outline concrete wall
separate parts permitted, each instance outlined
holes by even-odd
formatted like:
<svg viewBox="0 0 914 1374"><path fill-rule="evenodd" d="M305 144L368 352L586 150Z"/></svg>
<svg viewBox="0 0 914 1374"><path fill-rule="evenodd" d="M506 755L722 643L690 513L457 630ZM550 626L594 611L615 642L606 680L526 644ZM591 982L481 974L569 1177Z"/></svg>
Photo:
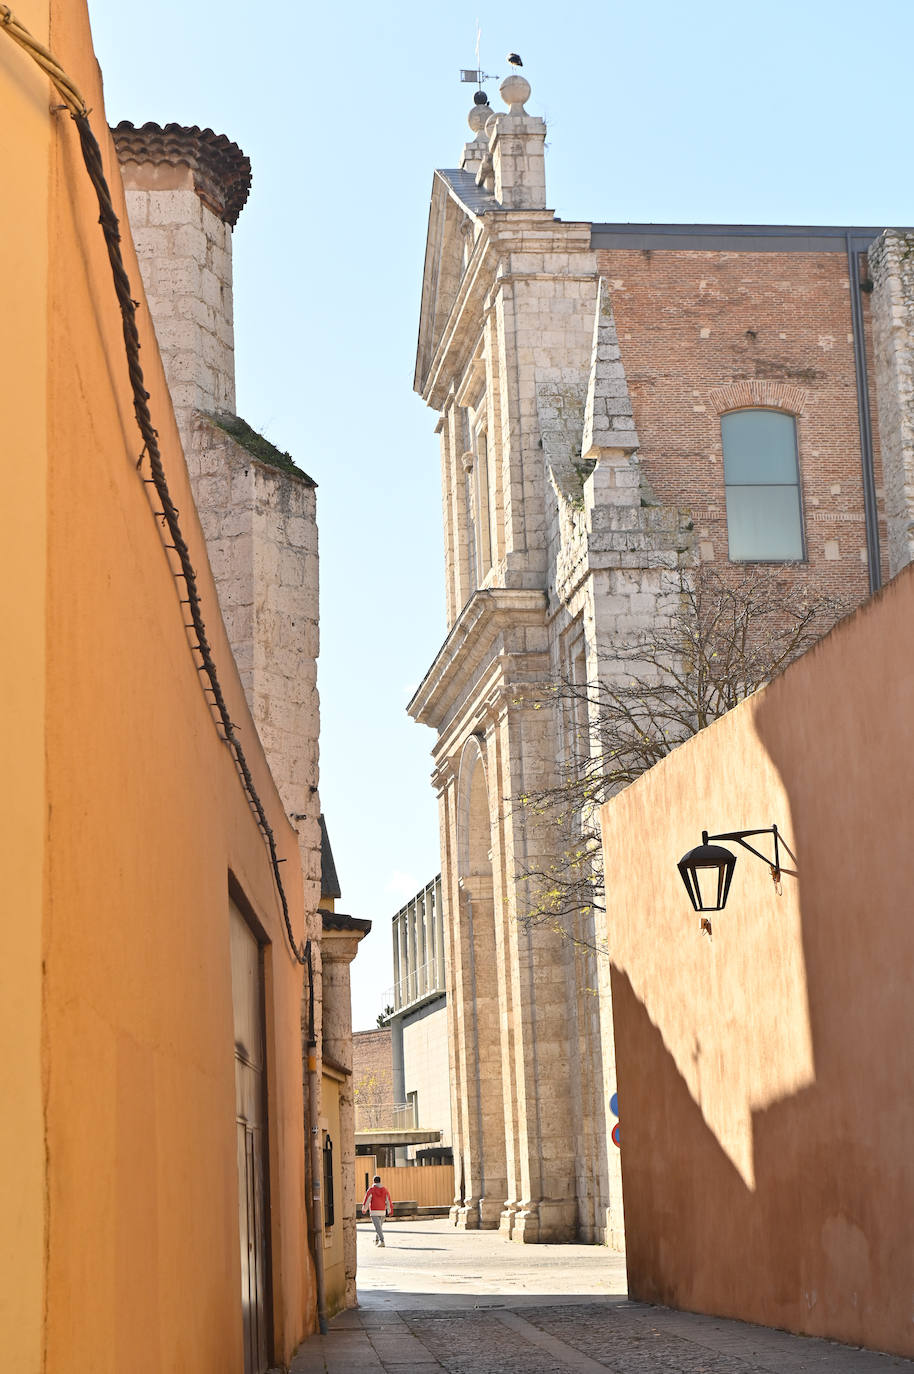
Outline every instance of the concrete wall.
<svg viewBox="0 0 914 1374"><path fill-rule="evenodd" d="M914 850L910 842L911 699L914 688L914 575L908 570L774 683L682 747L605 807L602 814L607 872L612 875L604 934L611 955L603 967L604 1036L616 1038L629 1285L632 1297L754 1321L904 1354L914 1355L910 1302L914 1276L909 1228L914 1199L914 1007L912 999ZM798 856L799 880L785 876L778 896L766 865L740 850L727 910L712 917L713 936L701 933L675 865L700 839L701 833L765 826L775 822Z"/></svg>
<svg viewBox="0 0 914 1374"><path fill-rule="evenodd" d="M443 998L405 1016L402 1025L405 1102L411 1092L417 1093L418 1125L425 1128L441 1130L441 1146L451 1146L450 1115L450 1088L446 1002Z"/></svg>
<svg viewBox="0 0 914 1374"><path fill-rule="evenodd" d="M15 1126L15 1140L0 1135L6 1243L0 1265L0 1323L6 1363L24 1370L218 1369L237 1374L243 1368L231 969L229 955L229 875L259 923L265 943L274 1335L276 1360L285 1360L314 1323L313 1284L307 1260L299 1023L301 970L290 957L263 840L206 702L185 630L173 571L142 475L119 316L95 201L70 119L50 112L48 81L3 38L0 103L11 138L3 233L18 249L3 269L6 378L14 388L0 410L12 523L1 544L4 587L15 594L7 646L19 668L4 707L9 721L7 798L15 804L1 831L16 846L6 891L16 915L0 967L0 1005L15 1057L3 1070L4 1119ZM219 674L277 839L296 937L303 935L299 849L260 747L224 630L148 312L138 315L146 382L172 493L188 539ZM83 5L28 1L19 15L54 51L87 97L119 215L132 293L143 300Z"/></svg>

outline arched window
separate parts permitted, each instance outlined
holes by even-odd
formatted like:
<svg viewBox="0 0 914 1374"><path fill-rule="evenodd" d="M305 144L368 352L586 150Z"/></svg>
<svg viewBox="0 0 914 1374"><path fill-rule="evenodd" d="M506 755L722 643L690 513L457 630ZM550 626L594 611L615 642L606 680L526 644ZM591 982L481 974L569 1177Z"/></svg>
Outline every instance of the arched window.
<svg viewBox="0 0 914 1374"><path fill-rule="evenodd" d="M721 415L729 552L731 561L793 561L805 558L800 495L795 419L791 416L775 410L747 409Z"/></svg>

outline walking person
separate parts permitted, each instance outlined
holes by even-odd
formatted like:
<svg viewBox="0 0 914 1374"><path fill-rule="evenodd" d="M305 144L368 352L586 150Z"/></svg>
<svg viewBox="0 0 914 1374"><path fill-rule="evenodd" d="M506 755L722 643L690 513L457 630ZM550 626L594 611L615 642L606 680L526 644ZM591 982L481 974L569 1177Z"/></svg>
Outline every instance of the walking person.
<svg viewBox="0 0 914 1374"><path fill-rule="evenodd" d="M392 1214L392 1201L389 1191L381 1183L380 1175L375 1175L372 1186L367 1190L362 1206L362 1214L370 1214L376 1233L375 1245L385 1246L383 1235L383 1223L386 1216Z"/></svg>

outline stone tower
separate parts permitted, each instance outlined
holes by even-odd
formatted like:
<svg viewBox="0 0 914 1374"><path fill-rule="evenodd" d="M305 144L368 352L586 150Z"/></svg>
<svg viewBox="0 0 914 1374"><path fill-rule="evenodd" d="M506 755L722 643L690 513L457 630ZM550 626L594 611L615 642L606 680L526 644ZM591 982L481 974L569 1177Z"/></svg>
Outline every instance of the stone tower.
<svg viewBox="0 0 914 1374"><path fill-rule="evenodd" d="M318 560L315 483L295 464L236 415L232 281L232 230L247 199L251 181L250 161L235 143L209 129L148 123L138 128L124 120L113 131L124 180L130 222L224 618L250 706L286 809L299 829L306 886L306 911L316 913L320 895L320 841L318 785L319 706L316 679L318 641ZM316 916L311 934L320 938Z"/></svg>

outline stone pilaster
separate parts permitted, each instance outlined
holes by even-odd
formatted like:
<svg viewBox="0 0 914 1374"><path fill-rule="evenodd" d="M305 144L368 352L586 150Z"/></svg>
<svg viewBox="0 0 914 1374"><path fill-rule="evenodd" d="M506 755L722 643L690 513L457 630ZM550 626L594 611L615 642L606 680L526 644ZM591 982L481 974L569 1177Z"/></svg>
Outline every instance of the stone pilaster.
<svg viewBox="0 0 914 1374"><path fill-rule="evenodd" d="M879 430L884 482L889 571L892 577L914 559L914 234L888 229L873 244L868 253L874 288L871 300L875 377L878 402Z"/></svg>
<svg viewBox="0 0 914 1374"><path fill-rule="evenodd" d="M323 1027L322 1032L322 1054L347 1073L339 1091L341 1146L341 1208L347 1308L357 1305L356 1281L357 1253L355 1173L351 1163L355 1158L355 1128L352 1074L353 1054L351 1007L350 965L357 952L359 942L371 927L372 923L333 913L324 913L321 942Z"/></svg>
<svg viewBox="0 0 914 1374"><path fill-rule="evenodd" d="M509 108L508 113L492 115L486 125L488 135L495 197L505 209L529 210L546 208L546 194L544 150L546 126L542 119L528 115L523 105L532 92L529 83L519 75L511 75L502 82L499 91Z"/></svg>

